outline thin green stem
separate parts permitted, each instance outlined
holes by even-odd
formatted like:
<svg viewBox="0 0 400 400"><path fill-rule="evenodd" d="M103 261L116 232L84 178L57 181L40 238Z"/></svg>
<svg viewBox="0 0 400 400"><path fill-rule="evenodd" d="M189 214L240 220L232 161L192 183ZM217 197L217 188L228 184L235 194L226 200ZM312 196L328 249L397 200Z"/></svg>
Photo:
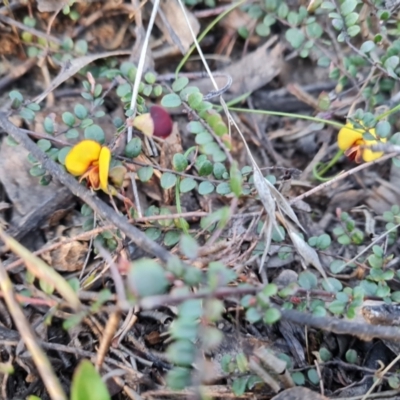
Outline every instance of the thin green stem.
<svg viewBox="0 0 400 400"><path fill-rule="evenodd" d="M398 111L400 111L400 104L398 104L398 105L384 113L376 117L376 121L377 119L378 121Z"/></svg>
<svg viewBox="0 0 400 400"><path fill-rule="evenodd" d="M319 163L313 168L313 174L314 178L320 181L324 182L329 180L333 178L334 177L324 178L323 177L323 176L327 171L333 167L344 153L342 150L338 150L338 151L335 155L327 164ZM318 168L321 164L325 166L319 171Z"/></svg>
<svg viewBox="0 0 400 400"><path fill-rule="evenodd" d="M249 113L261 114L278 116L292 118L302 119L334 126L338 128L343 128L345 125L337 122L320 118L305 115L289 113L274 111L259 110L240 108L232 107L227 108L231 111Z"/></svg>
<svg viewBox="0 0 400 400"><path fill-rule="evenodd" d="M199 44L203 38L207 35L210 30L214 28L214 26L228 14L236 8L244 3L245 3L246 0L242 0L238 2L232 5L232 6L222 13L210 23L200 35L197 40ZM177 67L175 72L176 76L177 79L179 74L179 73L185 63L193 52L196 47L196 44L193 44L190 48Z"/></svg>
<svg viewBox="0 0 400 400"><path fill-rule="evenodd" d="M180 199L180 177L177 177L177 180L175 188L175 197L177 213L182 214L182 209ZM179 223L180 227L186 235L187 233L188 235L188 226L186 220L185 220L181 217L179 217Z"/></svg>

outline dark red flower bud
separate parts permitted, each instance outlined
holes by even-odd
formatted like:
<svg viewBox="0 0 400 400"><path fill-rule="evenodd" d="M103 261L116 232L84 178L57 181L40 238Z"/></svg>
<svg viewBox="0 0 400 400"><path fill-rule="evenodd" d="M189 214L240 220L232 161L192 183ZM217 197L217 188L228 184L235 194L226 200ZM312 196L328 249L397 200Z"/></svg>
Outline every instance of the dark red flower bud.
<svg viewBox="0 0 400 400"><path fill-rule="evenodd" d="M154 130L153 135L158 137L165 138L170 135L172 131L173 123L171 118L169 114L162 106L155 105L150 108L150 114L152 118L154 125Z"/></svg>
<svg viewBox="0 0 400 400"><path fill-rule="evenodd" d="M133 121L133 126L137 129L144 133L147 137L156 136L164 139L170 135L172 131L173 123L171 118L167 111L163 107L155 105L150 108L150 112L145 114L140 115L135 117Z"/></svg>

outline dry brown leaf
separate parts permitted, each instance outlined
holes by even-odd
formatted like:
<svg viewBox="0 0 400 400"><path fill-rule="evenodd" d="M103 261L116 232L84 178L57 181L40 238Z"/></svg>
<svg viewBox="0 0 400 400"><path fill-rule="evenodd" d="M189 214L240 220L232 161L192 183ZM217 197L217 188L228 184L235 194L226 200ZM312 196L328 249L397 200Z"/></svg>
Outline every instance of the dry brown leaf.
<svg viewBox="0 0 400 400"><path fill-rule="evenodd" d="M267 214L267 221L266 221L264 234L265 236L265 248L261 259L260 266L260 271L263 266L271 244L272 234L272 230L274 226L278 227L277 226L275 214L276 208L276 204L266 180L259 169L259 168L255 166L254 171L254 184L256 188L259 195L261 201ZM280 232L279 230L276 231Z"/></svg>
<svg viewBox="0 0 400 400"><path fill-rule="evenodd" d="M245 25L250 32L256 25L258 20L251 18L249 14L240 8L236 8L230 12L223 18L219 24L225 29L230 30L236 32Z"/></svg>
<svg viewBox="0 0 400 400"><path fill-rule="evenodd" d="M51 251L42 254L41 257L51 266L58 271L68 272L79 271L82 269L85 261L88 250L88 244L77 241L66 243L59 247ZM63 237L61 240L69 238Z"/></svg>
<svg viewBox="0 0 400 400"><path fill-rule="evenodd" d="M63 7L69 3L69 0L37 0L37 5L39 12L53 12L61 10Z"/></svg>
<svg viewBox="0 0 400 400"><path fill-rule="evenodd" d="M165 37L170 44L176 45L183 55L188 51L193 42L192 36L178 0L162 0L160 3L160 15L156 18L156 23L158 27L163 33ZM195 36L197 36L200 31L200 24L194 14L189 11L185 8L185 11Z"/></svg>
<svg viewBox="0 0 400 400"><path fill-rule="evenodd" d="M290 223L286 220L285 225L293 244L305 263L305 265L311 265L315 267L325 280L331 288L331 285L319 259L318 255L315 249L311 247L308 243L304 241L295 229Z"/></svg>

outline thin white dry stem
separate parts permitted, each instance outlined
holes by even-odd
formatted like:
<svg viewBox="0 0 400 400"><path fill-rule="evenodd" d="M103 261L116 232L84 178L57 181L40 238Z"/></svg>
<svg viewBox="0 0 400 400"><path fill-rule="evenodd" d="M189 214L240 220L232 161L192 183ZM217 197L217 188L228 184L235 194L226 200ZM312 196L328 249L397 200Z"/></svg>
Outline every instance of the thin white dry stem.
<svg viewBox="0 0 400 400"><path fill-rule="evenodd" d="M362 398L361 400L367 400L369 396L377 385L381 383L382 379L382 378L400 359L400 353L391 363L387 365L387 367L378 375L380 375L378 379L376 379L371 387L368 391Z"/></svg>
<svg viewBox="0 0 400 400"><path fill-rule="evenodd" d="M140 309L138 305L137 305L130 309L129 308L129 313L121 327L115 335L114 338L118 338L117 343L119 345L120 345L126 335L132 328L136 323L138 319L137 314L139 313Z"/></svg>
<svg viewBox="0 0 400 400"><path fill-rule="evenodd" d="M243 134L235 121L232 117L224 100L221 94L220 98L220 102L223 109L229 122L229 135L230 133L231 124L236 128L241 138L250 159L254 172L254 183L263 205L266 211L269 220L267 225L265 234L266 238L266 244L264 253L261 261L265 260L271 241L273 227L275 227L280 235L276 219L275 213L277 209L287 215L303 230L303 229L290 205L278 190L268 181L264 178L257 164L245 139ZM212 83L217 92L219 89L205 58L201 48L194 33L192 28L184 6L182 0L178 0L186 22L191 34L193 40L203 64ZM263 263L260 264L260 270L263 266Z"/></svg>
<svg viewBox="0 0 400 400"><path fill-rule="evenodd" d="M353 258L346 263L343 267L344 268L349 265L356 261L358 258L366 252L377 243L387 236L387 235L393 231L397 230L400 226L400 224L397 225L391 228L379 236L375 239L359 253Z"/></svg>
<svg viewBox="0 0 400 400"><path fill-rule="evenodd" d="M179 4L181 8L187 25L190 31L195 45L198 51L199 55L200 58L205 68L214 87L217 91L219 90L218 86L214 78L205 58L201 48L198 42L195 34L192 28L183 3L181 0L178 0Z"/></svg>
<svg viewBox="0 0 400 400"><path fill-rule="evenodd" d="M133 172L129 174L129 175L131 182L133 191L134 199L137 211L138 217L138 218L142 218L143 216L139 197L136 182L135 177L135 173Z"/></svg>
<svg viewBox="0 0 400 400"><path fill-rule="evenodd" d="M93 285L98 280L103 278L110 267L110 265L106 263L104 263L104 267L101 271L93 280L89 279L89 280L85 282L85 281L81 284L82 288L83 289L87 289ZM112 260L114 261L112 262L116 262L117 258L115 255Z"/></svg>
<svg viewBox="0 0 400 400"><path fill-rule="evenodd" d="M81 281L83 277L85 271L89 261L93 244L94 239L94 235L93 234L90 238L88 249L88 251L82 268L79 277L79 281ZM94 213L93 224L93 229L97 228L96 227L97 219L96 213Z"/></svg>
<svg viewBox="0 0 400 400"><path fill-rule="evenodd" d="M157 13L159 5L159 0L154 0L153 5L153 9L150 18L145 37L140 55L134 84L133 89L130 110L132 110L132 114L130 118L134 118L136 114L136 101L138 96L141 80L143 73L150 36L155 20ZM129 142L132 138L133 129L130 125L127 132L127 142Z"/></svg>

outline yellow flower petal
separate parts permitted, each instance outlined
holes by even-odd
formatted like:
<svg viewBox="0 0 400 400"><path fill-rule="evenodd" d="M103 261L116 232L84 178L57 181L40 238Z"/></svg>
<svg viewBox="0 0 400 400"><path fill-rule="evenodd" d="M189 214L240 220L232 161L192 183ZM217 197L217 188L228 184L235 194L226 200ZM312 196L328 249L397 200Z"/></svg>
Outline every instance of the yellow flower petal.
<svg viewBox="0 0 400 400"><path fill-rule="evenodd" d="M365 132L362 130L356 130L353 128L353 124L349 122L341 129L340 129L337 140L338 146L341 150L345 151L349 149L351 147L356 144L356 142L363 139L363 135L361 135Z"/></svg>
<svg viewBox="0 0 400 400"><path fill-rule="evenodd" d="M154 123L150 113L146 113L135 117L133 121L133 127L134 127L139 130L144 134L149 137L153 136L154 130Z"/></svg>
<svg viewBox="0 0 400 400"><path fill-rule="evenodd" d="M382 157L384 153L382 152L374 152L370 149L364 149L362 155L363 159L365 162L369 162L373 161ZM375 140L366 140L365 143L366 146L371 146L375 144L381 143L385 143L387 142L387 138L381 138L379 141ZM375 131L374 133L371 130L371 132L376 138Z"/></svg>
<svg viewBox="0 0 400 400"><path fill-rule="evenodd" d="M106 193L108 193L108 181L109 169L111 158L111 153L108 147L102 147L101 150L99 158L99 168L100 188Z"/></svg>
<svg viewBox="0 0 400 400"><path fill-rule="evenodd" d="M94 161L98 160L101 150L101 146L98 142L90 140L83 140L74 146L67 155L65 161L65 166L69 173L75 176L79 176L85 173Z"/></svg>

